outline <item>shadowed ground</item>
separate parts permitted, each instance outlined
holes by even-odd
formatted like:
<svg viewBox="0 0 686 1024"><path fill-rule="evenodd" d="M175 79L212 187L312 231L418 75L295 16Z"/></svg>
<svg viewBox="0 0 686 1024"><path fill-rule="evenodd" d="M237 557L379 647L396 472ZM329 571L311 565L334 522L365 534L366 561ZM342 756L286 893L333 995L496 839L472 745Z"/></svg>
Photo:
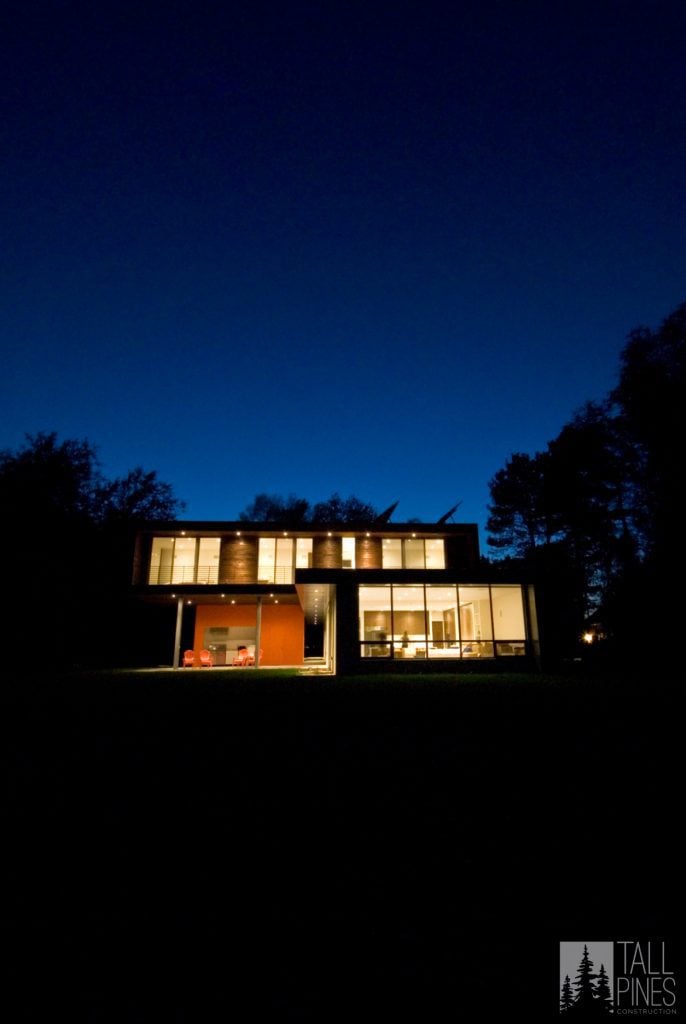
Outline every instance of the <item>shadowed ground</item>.
<svg viewBox="0 0 686 1024"><path fill-rule="evenodd" d="M17 1019L37 1020L64 1010L73 1021L350 1020L511 1020L515 1006L531 1020L556 1020L559 940L670 936L677 932L677 684L669 679L527 677L351 680L199 671L52 676L47 672L5 683L4 706L10 762L6 849L9 854L6 934L14 948L9 970L23 997Z"/></svg>

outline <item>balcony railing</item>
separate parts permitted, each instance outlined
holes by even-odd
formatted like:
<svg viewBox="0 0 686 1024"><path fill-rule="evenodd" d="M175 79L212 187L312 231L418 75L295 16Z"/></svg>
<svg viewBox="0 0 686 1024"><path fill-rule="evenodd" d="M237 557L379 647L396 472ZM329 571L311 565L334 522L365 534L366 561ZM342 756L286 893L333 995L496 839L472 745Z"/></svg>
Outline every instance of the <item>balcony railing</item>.
<svg viewBox="0 0 686 1024"><path fill-rule="evenodd" d="M149 569L148 585L218 584L218 567L215 563L211 565L185 566L154 566ZM286 585L294 583L294 569L290 566L260 566L258 576L253 582L257 583Z"/></svg>
<svg viewBox="0 0 686 1024"><path fill-rule="evenodd" d="M294 582L294 570L292 566L284 566L260 565L258 569L258 583L291 584Z"/></svg>
<svg viewBox="0 0 686 1024"><path fill-rule="evenodd" d="M151 567L148 580L148 585L195 584L214 584L218 582L218 567L216 563L211 565L185 566L165 566Z"/></svg>

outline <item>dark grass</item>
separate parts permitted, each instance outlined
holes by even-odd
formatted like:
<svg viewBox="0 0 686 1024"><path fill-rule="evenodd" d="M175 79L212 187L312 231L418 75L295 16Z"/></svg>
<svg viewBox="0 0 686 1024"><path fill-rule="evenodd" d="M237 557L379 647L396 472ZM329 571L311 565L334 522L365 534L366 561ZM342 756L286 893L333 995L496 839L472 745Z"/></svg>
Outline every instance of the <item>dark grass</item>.
<svg viewBox="0 0 686 1024"><path fill-rule="evenodd" d="M679 684L671 677L613 675L330 678L261 671L105 672L58 674L42 669L5 681L4 710L10 766L6 814L6 935L12 942L11 974L23 997L16 1020L45 1020L65 1010L72 1021L349 1020L512 1020L515 1003L528 1020L555 1020L558 942L565 939L672 936L678 929L680 851L676 836L681 800L677 777L680 755Z"/></svg>

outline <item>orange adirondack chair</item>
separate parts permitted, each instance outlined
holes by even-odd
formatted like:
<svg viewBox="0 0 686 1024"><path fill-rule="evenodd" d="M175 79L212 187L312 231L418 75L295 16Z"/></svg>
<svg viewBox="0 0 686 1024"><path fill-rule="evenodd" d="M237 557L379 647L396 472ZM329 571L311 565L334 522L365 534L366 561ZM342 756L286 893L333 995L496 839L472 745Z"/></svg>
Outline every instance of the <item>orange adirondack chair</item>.
<svg viewBox="0 0 686 1024"><path fill-rule="evenodd" d="M232 664L235 666L244 666L249 664L249 654L248 649L244 647L239 649L233 659Z"/></svg>

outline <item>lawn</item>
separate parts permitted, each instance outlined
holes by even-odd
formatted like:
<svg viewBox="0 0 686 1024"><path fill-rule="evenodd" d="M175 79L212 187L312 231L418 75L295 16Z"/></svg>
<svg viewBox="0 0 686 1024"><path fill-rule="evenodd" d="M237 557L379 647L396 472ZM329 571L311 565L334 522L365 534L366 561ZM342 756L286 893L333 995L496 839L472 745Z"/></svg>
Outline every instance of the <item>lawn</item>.
<svg viewBox="0 0 686 1024"><path fill-rule="evenodd" d="M10 766L6 816L9 859L6 928L15 950L11 966L23 994L24 1020L41 1020L64 1007L72 1021L149 1021L394 1019L406 1015L420 1021L512 1019L515 1006L530 1020L554 1020L559 940L671 935L677 931L678 685L672 680L608 675L331 678L252 670L53 674L47 669L6 681L3 698Z"/></svg>

